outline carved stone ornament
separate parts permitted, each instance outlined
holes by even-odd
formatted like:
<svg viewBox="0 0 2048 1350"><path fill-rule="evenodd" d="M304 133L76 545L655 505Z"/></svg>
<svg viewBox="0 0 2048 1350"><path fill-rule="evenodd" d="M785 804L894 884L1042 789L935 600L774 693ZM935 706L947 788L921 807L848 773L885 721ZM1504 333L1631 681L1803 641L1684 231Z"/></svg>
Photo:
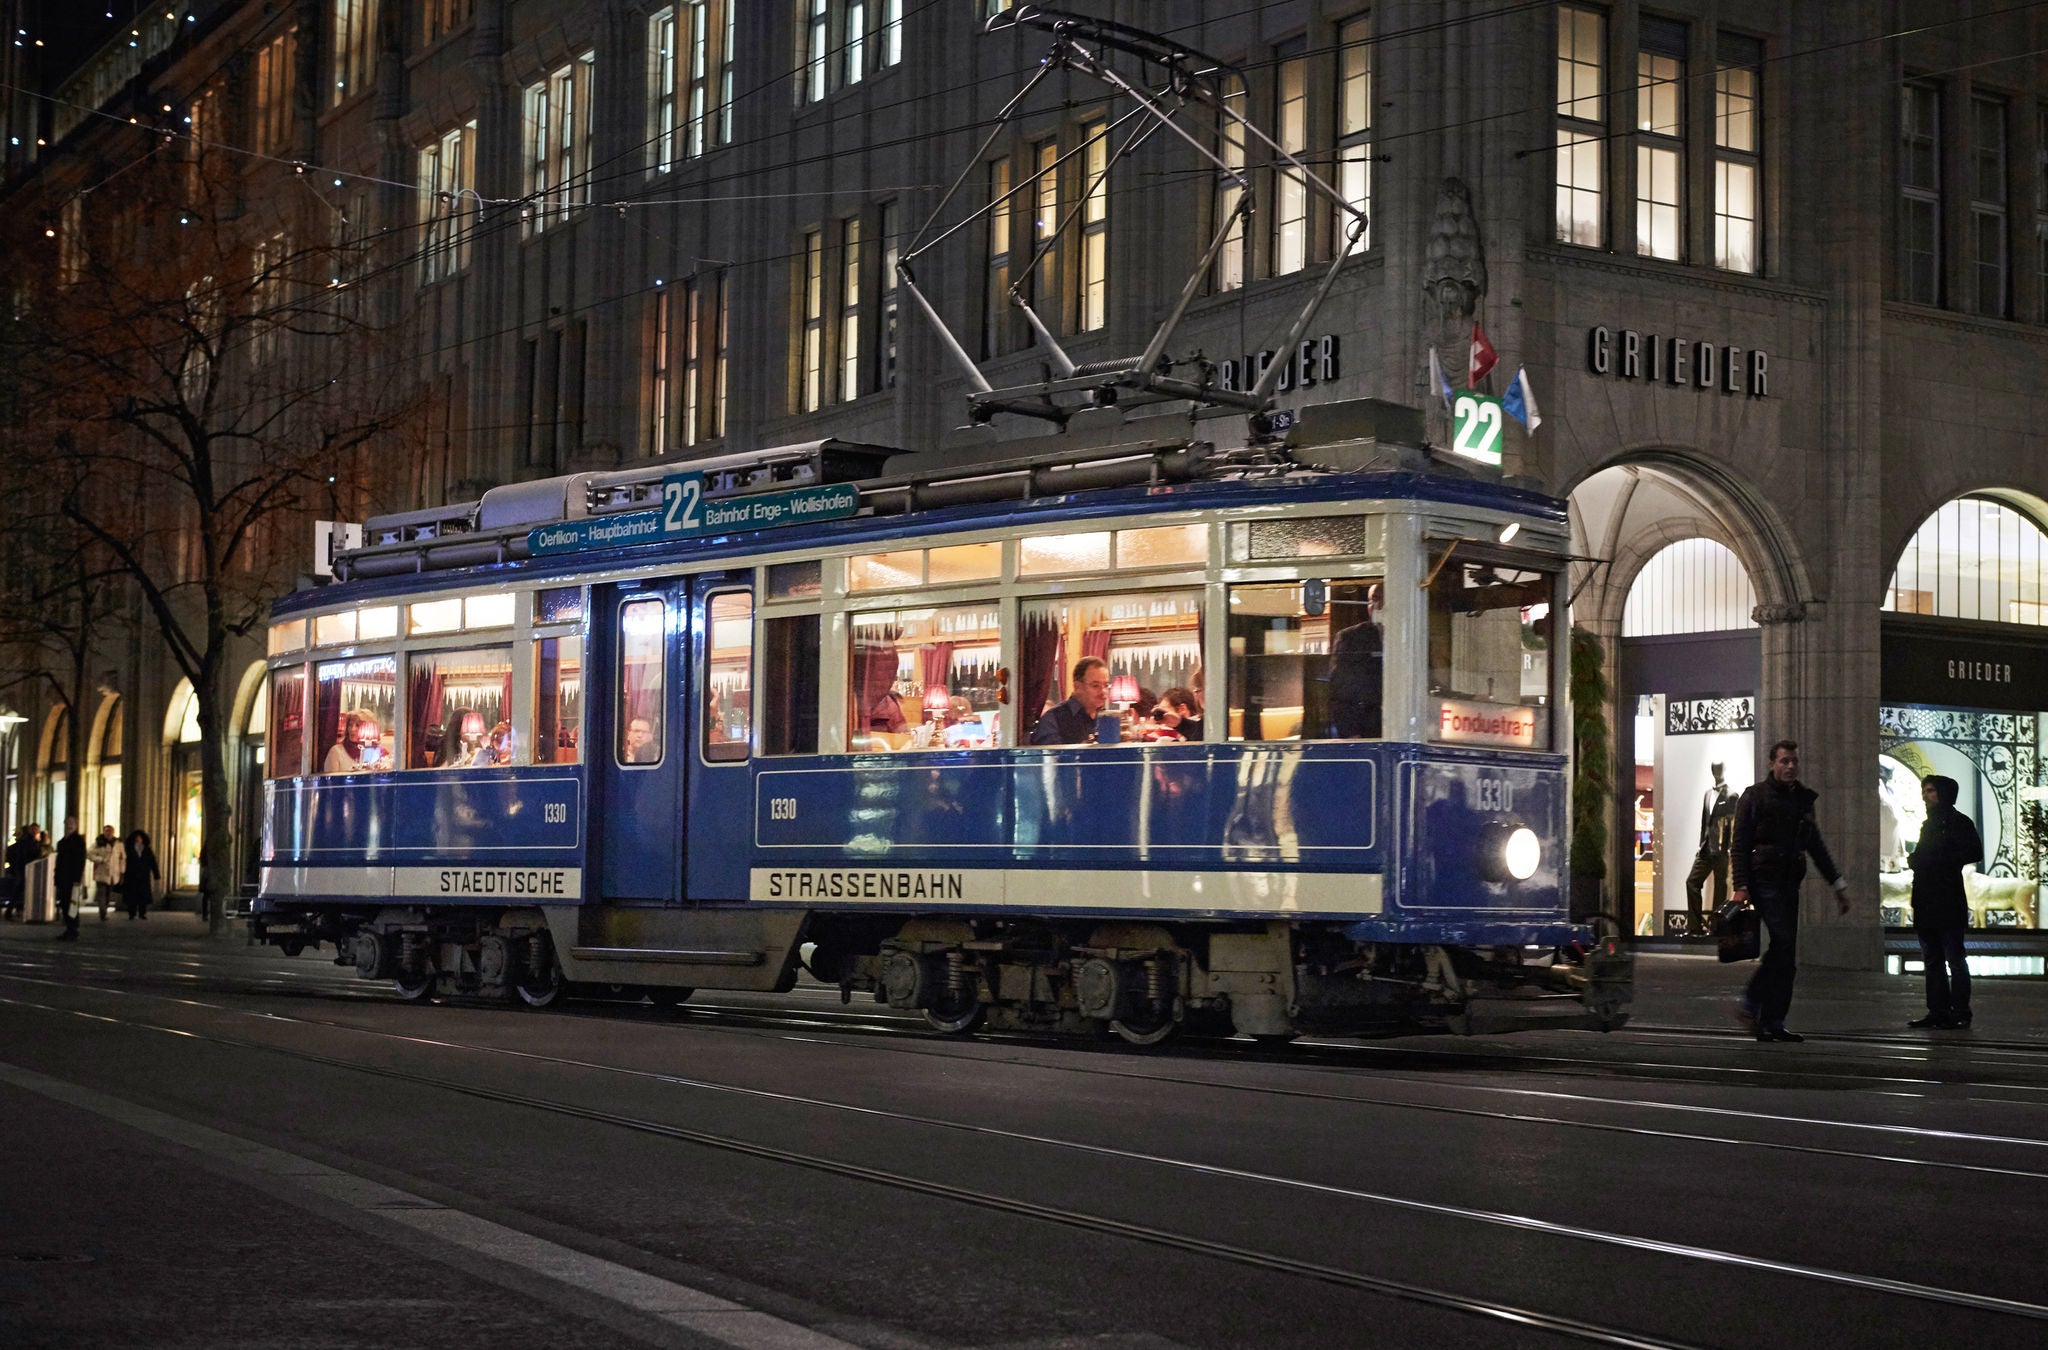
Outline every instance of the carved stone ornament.
<svg viewBox="0 0 2048 1350"><path fill-rule="evenodd" d="M1768 625L1801 622L1808 616L1805 603L1793 602L1778 604L1760 604L1753 608L1751 618L1760 625Z"/></svg>
<svg viewBox="0 0 2048 1350"><path fill-rule="evenodd" d="M1445 177L1438 193L1427 250L1422 286L1439 322L1472 319L1487 291L1487 276L1482 241L1469 187L1458 177Z"/></svg>

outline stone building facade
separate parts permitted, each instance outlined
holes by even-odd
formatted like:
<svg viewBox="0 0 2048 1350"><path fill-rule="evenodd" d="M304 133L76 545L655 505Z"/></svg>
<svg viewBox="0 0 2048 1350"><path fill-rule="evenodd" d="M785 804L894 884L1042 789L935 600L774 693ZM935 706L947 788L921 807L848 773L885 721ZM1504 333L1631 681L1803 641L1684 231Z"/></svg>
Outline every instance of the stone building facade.
<svg viewBox="0 0 2048 1350"><path fill-rule="evenodd" d="M1503 357L1492 390L1523 370L1542 422L1507 432L1507 468L1574 502L1578 622L1607 645L1619 765L1608 907L1644 937L1700 934L1683 887L1712 814L1712 762L1732 790L1752 779L1770 740L1796 738L1857 903L1847 920L1814 898L1806 959L1872 965L1897 926L1906 774L1969 763L2007 846L1977 909L2015 952L2036 927L2045 691L1948 675L1954 666L2034 670L2048 461L2039 442L2048 326L2048 69L2048 15L2006 5L1682 0L1495 7L1450 0L1288 0L1258 5L1079 0L1071 7L1161 33L1237 68L1243 109L1370 217L1296 358L1282 406L1369 395L1427 407L1439 442L1451 433L1429 373L1432 348L1460 385L1475 322ZM1077 361L1135 352L1173 300L1235 198L1229 176L1164 135L1117 159L1094 196L1089 141L1129 108L1078 71L1054 71L988 145L998 117L1049 45L1039 28L983 32L1002 0L299 0L175 5L177 31L140 62L121 36L36 98L8 102L6 210L61 217L82 164L105 161L109 125L168 106L175 136L189 110L254 181L307 176L321 201L263 198L296 230L359 222L371 280L412 343L403 375L433 396L431 449L390 463L364 513L456 500L519 478L836 437L929 450L961 419L967 384L891 279L900 256L992 376L1027 377L1046 357L1000 297L1024 283ZM1245 382L1341 249L1346 218L1196 117L1195 136L1248 172L1256 211L1204 280L1176 344L1190 368ZM179 831L176 686L140 640L110 665L127 717L120 816ZM48 769L47 705L12 694L10 821L29 818ZM1012 208L921 251L930 237L1006 191ZM1030 267L1046 219L1078 222ZM956 175L961 195L926 228Z"/></svg>

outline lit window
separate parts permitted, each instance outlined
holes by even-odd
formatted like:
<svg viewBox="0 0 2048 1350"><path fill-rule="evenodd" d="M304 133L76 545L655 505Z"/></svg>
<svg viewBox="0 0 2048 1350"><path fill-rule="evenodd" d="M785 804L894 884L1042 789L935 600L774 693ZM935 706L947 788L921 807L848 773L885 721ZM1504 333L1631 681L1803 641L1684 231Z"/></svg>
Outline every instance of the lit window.
<svg viewBox="0 0 2048 1350"><path fill-rule="evenodd" d="M860 302L861 298L861 230L859 217L848 217L841 224L841 282L839 300L838 398L842 401L850 401L860 396L861 390Z"/></svg>
<svg viewBox="0 0 2048 1350"><path fill-rule="evenodd" d="M295 27L258 50L254 74L254 141L259 153L273 153L286 147L290 139L296 74L296 31ZM198 119L195 115L194 136L199 136Z"/></svg>
<svg viewBox="0 0 2048 1350"><path fill-rule="evenodd" d="M530 234L544 230L552 219L566 218L573 207L588 201L591 89L594 72L594 53L586 53L524 91L525 190L529 200L526 228Z"/></svg>
<svg viewBox="0 0 2048 1350"><path fill-rule="evenodd" d="M409 606L409 633L414 634L433 634L459 631L462 625L462 602L460 597L427 602L416 602Z"/></svg>
<svg viewBox="0 0 2048 1350"><path fill-rule="evenodd" d="M897 270L900 259L901 208L894 202L887 202L881 208L882 255L879 276L881 299L881 312L879 352L880 360L880 388L895 387L898 349L899 289Z"/></svg>
<svg viewBox="0 0 2048 1350"><path fill-rule="evenodd" d="M996 579L1001 575L1001 544L992 542L934 548L928 551L927 583L933 586Z"/></svg>
<svg viewBox="0 0 2048 1350"><path fill-rule="evenodd" d="M313 620L314 646L342 645L356 641L356 612L352 610L338 613L318 615Z"/></svg>
<svg viewBox="0 0 2048 1350"><path fill-rule="evenodd" d="M1027 301L1040 311L1040 320L1046 320L1041 299L1042 295L1059 296L1059 228L1059 154L1057 141L1048 139L1032 147L1033 181L1032 192L1033 210L1030 237L1035 263L1024 274L1022 287ZM1057 312L1049 323L1057 321Z"/></svg>
<svg viewBox="0 0 2048 1350"><path fill-rule="evenodd" d="M444 135L419 152L418 186L420 205L422 282L433 283L465 269L469 255L469 230L467 224L476 203L474 188L474 149L477 124L473 121Z"/></svg>
<svg viewBox="0 0 2048 1350"><path fill-rule="evenodd" d="M743 591L717 594L708 600L708 651L704 682L705 706L703 713L705 759L714 762L744 760L749 752L753 702L752 663L753 659L752 594Z"/></svg>
<svg viewBox="0 0 2048 1350"><path fill-rule="evenodd" d="M850 751L975 749L1001 744L1001 611L993 604L974 605L861 613L849 616L851 628L847 720Z"/></svg>
<svg viewBox="0 0 2048 1350"><path fill-rule="evenodd" d="M336 105L368 88L375 70L377 52L378 0L331 0L331 55L332 87L327 104Z"/></svg>
<svg viewBox="0 0 2048 1350"><path fill-rule="evenodd" d="M322 663L315 667L317 682L316 716L310 742L318 773L331 774L389 770L394 767L393 748L396 742L397 692L397 658L388 655Z"/></svg>
<svg viewBox="0 0 2048 1350"><path fill-rule="evenodd" d="M842 53L842 83L849 86L858 82L864 77L867 46L867 0L845 0L844 7Z"/></svg>
<svg viewBox="0 0 2048 1350"><path fill-rule="evenodd" d="M464 602L464 627L471 630L511 626L514 618L514 596L510 591L469 597Z"/></svg>
<svg viewBox="0 0 2048 1350"><path fill-rule="evenodd" d="M1351 579L1233 586L1228 603L1228 740L1262 741L1374 739L1381 737L1385 640L1379 618L1382 585L1376 580Z"/></svg>
<svg viewBox="0 0 2048 1350"><path fill-rule="evenodd" d="M1339 56L1336 121L1338 173L1337 189L1345 203L1367 216L1367 227L1351 245L1349 252L1361 252L1370 245L1372 78L1371 20L1363 17L1342 23L1338 30ZM1340 245L1354 227L1354 218L1348 211L1335 212L1333 238Z"/></svg>
<svg viewBox="0 0 2048 1350"><path fill-rule="evenodd" d="M424 43L430 45L468 25L472 17L474 0L425 0L422 9L422 36Z"/></svg>
<svg viewBox="0 0 2048 1350"><path fill-rule="evenodd" d="M874 554L849 556L847 588L850 592L914 587L923 583L923 553L918 550L903 550Z"/></svg>
<svg viewBox="0 0 2048 1350"><path fill-rule="evenodd" d="M1037 744L1112 743L1126 738L1195 739L1179 728L1159 730L1148 717L1167 691L1179 691L1193 700L1193 717L1201 718L1200 698L1192 693L1202 670L1203 594L1198 588L1028 600L1021 605L1016 691L1025 741ZM1073 717L1047 719L1047 712L1074 694L1074 669L1085 658L1101 659L1107 670L1107 698L1091 742L1071 741ZM1115 735L1104 735L1103 714L1116 721Z"/></svg>
<svg viewBox="0 0 2048 1350"><path fill-rule="evenodd" d="M1222 164L1216 177L1214 229L1229 231L1214 266L1213 285L1218 292L1242 287L1245 279L1245 234L1243 217L1238 214L1246 196L1240 182L1246 167L1246 132L1243 121L1246 110L1246 91L1242 78L1230 75L1221 94L1224 107L1217 120L1217 152Z"/></svg>
<svg viewBox="0 0 2048 1350"><path fill-rule="evenodd" d="M1759 228L1761 217L1761 42L1725 33L1720 37L1721 59L1716 74L1714 263L1724 270L1747 273L1760 272Z"/></svg>
<svg viewBox="0 0 2048 1350"><path fill-rule="evenodd" d="M301 651L305 645L305 621L295 620L273 626L269 629L268 654L277 655Z"/></svg>
<svg viewBox="0 0 2048 1350"><path fill-rule="evenodd" d="M266 775L273 778L297 776L303 772L306 705L306 671L304 665L294 665L272 671L267 699L269 717L266 744Z"/></svg>
<svg viewBox="0 0 2048 1350"><path fill-rule="evenodd" d="M1308 244L1308 185L1299 172L1283 168L1276 171L1272 273L1279 275L1301 270L1306 264ZM1299 158L1307 151L1307 61L1302 40L1283 44L1277 68L1275 125L1279 147Z"/></svg>
<svg viewBox="0 0 2048 1350"><path fill-rule="evenodd" d="M1637 252L1644 256L1676 261L1682 256L1684 229L1682 208L1683 112L1687 28L1683 23L1644 17L1641 50L1638 55L1637 121Z"/></svg>
<svg viewBox="0 0 2048 1350"><path fill-rule="evenodd" d="M615 756L621 765L653 765L662 761L665 747L664 700L667 626L665 602L656 597L625 601L619 610L617 701L615 711Z"/></svg>
<svg viewBox="0 0 2048 1350"><path fill-rule="evenodd" d="M802 46L801 61L797 83L799 103L813 103L823 100L827 91L827 60L829 45L829 0L808 0L808 14L800 26Z"/></svg>
<svg viewBox="0 0 2048 1350"><path fill-rule="evenodd" d="M566 635L546 638L535 643L535 685L534 752L531 761L538 764L571 764L579 762L581 713L583 700L582 637Z"/></svg>
<svg viewBox="0 0 2048 1350"><path fill-rule="evenodd" d="M677 80L678 76L677 21L675 8L667 8L651 16L648 23L649 163L654 172L668 172L676 163Z"/></svg>
<svg viewBox="0 0 2048 1350"><path fill-rule="evenodd" d="M880 46L877 59L877 67L891 67L901 63L902 56L903 0L879 0Z"/></svg>
<svg viewBox="0 0 2048 1350"><path fill-rule="evenodd" d="M1009 159L999 159L988 164L988 198L991 205L987 226L988 237L982 354L985 359L1008 351L1011 250L1011 172Z"/></svg>
<svg viewBox="0 0 2048 1350"><path fill-rule="evenodd" d="M1020 576L1103 570L1110 566L1110 535L1107 531L1023 538L1019 543L1018 572Z"/></svg>
<svg viewBox="0 0 2048 1350"><path fill-rule="evenodd" d="M1599 13L1569 5L1558 8L1556 215L1556 234L1559 241L1596 248L1604 244L1605 113L1604 108L1604 19Z"/></svg>
<svg viewBox="0 0 2048 1350"><path fill-rule="evenodd" d="M1085 148L1083 159L1085 179L1082 211L1078 285L1079 331L1095 331L1106 323L1107 272L1109 215L1109 188L1107 180L1109 157L1107 124L1100 122L1085 124L1080 131Z"/></svg>
<svg viewBox="0 0 2048 1350"><path fill-rule="evenodd" d="M497 767L526 762L526 756L512 734L510 722L513 666L509 646L415 654L409 660L405 767L409 769L458 769Z"/></svg>
<svg viewBox="0 0 2048 1350"><path fill-rule="evenodd" d="M669 441L671 310L672 292L663 289L652 298L652 329L650 345L648 437L643 452L650 456L658 456L666 451ZM691 295L686 291L685 304L686 315Z"/></svg>
<svg viewBox="0 0 2048 1350"><path fill-rule="evenodd" d="M802 302L797 408L801 412L816 411L823 403L824 365L823 242L821 230L804 231L799 267Z"/></svg>
<svg viewBox="0 0 2048 1350"><path fill-rule="evenodd" d="M2033 517L2001 502L1968 496L1945 503L1921 524L1900 554L1882 608L1887 611L2033 626L2048 625L2048 536Z"/></svg>
<svg viewBox="0 0 2048 1350"><path fill-rule="evenodd" d="M1118 531L1116 543L1116 564L1119 569L1171 566L1203 566L1207 559L1207 527L1195 524Z"/></svg>

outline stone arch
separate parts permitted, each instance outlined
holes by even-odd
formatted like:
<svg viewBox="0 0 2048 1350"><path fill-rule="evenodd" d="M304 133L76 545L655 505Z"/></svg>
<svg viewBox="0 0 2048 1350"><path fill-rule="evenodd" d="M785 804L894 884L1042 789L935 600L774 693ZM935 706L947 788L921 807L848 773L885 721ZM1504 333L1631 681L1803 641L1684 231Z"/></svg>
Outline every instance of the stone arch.
<svg viewBox="0 0 2048 1350"><path fill-rule="evenodd" d="M120 823L113 818L118 815L120 801L105 801L110 789L116 796L120 789L111 785L120 781L117 770L110 784L105 761L109 729L117 717L121 720L121 731L124 742L127 728L125 705L118 691L103 689L89 729L85 752L86 761L81 776L84 823L90 835L103 823Z"/></svg>
<svg viewBox="0 0 2048 1350"><path fill-rule="evenodd" d="M248 721L259 693L263 691L267 670L267 663L260 659L250 663L238 682L231 700L230 725L232 735L231 743L238 743L248 735Z"/></svg>
<svg viewBox="0 0 2048 1350"><path fill-rule="evenodd" d="M167 701L162 737L166 746L179 743L187 716L196 716L197 693L189 678L181 678Z"/></svg>

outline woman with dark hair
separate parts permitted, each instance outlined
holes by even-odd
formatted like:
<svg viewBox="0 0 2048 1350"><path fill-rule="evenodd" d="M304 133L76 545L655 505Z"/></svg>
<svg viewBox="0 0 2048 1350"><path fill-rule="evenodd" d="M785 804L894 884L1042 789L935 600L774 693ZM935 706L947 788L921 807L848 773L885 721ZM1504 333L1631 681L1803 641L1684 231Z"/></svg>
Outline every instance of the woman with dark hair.
<svg viewBox="0 0 2048 1350"><path fill-rule="evenodd" d="M130 919L146 919L148 909L154 898L154 883L160 872L148 833L136 828L124 842L124 865L120 884L123 906Z"/></svg>

